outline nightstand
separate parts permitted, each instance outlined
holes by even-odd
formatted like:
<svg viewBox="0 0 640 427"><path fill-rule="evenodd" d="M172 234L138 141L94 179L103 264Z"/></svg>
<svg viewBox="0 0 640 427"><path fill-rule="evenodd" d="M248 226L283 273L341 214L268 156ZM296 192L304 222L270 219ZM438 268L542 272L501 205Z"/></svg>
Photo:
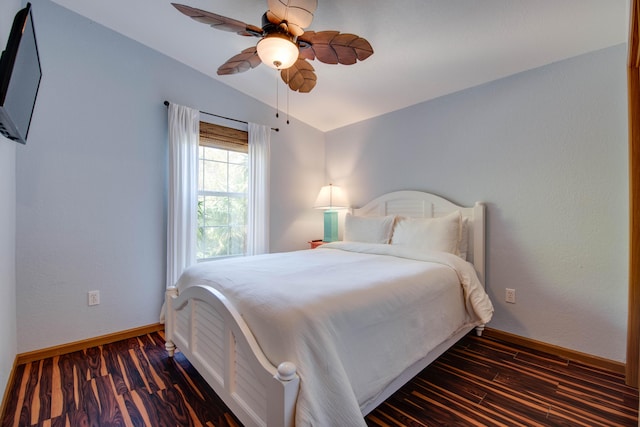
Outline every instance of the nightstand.
<svg viewBox="0 0 640 427"><path fill-rule="evenodd" d="M310 248L313 249L317 248L317 247L322 245L326 243L328 243L321 240L315 240L307 242L310 244Z"/></svg>

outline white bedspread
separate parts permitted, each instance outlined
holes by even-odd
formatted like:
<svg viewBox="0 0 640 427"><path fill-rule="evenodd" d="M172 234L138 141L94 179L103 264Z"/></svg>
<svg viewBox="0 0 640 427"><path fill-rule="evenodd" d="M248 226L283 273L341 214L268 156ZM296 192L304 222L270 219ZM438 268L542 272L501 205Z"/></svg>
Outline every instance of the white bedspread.
<svg viewBox="0 0 640 427"><path fill-rule="evenodd" d="M366 426L360 409L405 369L464 326L484 324L491 319L493 307L477 278L472 265L452 254L436 253L415 257L400 246L339 242L324 245L317 249L201 263L187 270L178 283L179 289L192 285L212 286L224 293L242 315L268 359L276 366L283 361L291 361L297 365L301 383L296 409L296 426Z"/></svg>

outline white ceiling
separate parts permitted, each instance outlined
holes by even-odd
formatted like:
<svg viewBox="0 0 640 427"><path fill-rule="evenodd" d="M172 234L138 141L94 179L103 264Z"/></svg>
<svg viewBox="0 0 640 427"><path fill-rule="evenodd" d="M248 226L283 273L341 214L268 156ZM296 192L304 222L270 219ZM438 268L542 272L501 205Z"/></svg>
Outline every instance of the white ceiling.
<svg viewBox="0 0 640 427"><path fill-rule="evenodd" d="M294 118L323 131L327 131L529 69L588 52L627 42L630 0L318 0L318 8L309 30L337 30L356 34L367 39L376 52L365 61L350 66L332 65L311 61L318 77L317 87L309 94L290 93L289 114ZM98 1L76 0L52 0L63 6L188 65L228 85L269 105L276 106L276 71L263 65L241 74L226 76L216 76L217 67L242 50L256 43L258 39L212 29L181 14L166 0L118 0ZM172 0L259 26L266 7L266 0ZM280 109L286 108L285 84L280 84Z"/></svg>

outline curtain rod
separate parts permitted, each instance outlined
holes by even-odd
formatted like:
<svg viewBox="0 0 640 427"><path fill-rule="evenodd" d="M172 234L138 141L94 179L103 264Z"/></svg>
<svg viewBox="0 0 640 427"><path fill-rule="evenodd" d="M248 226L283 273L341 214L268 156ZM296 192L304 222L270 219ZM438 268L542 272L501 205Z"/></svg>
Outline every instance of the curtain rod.
<svg viewBox="0 0 640 427"><path fill-rule="evenodd" d="M200 110L199 111L200 113L232 121L247 124L249 123L246 121L241 120L228 117ZM170 102L165 100L164 105L168 107L170 104ZM273 128L272 126L271 130L278 132L279 132L279 128Z"/></svg>

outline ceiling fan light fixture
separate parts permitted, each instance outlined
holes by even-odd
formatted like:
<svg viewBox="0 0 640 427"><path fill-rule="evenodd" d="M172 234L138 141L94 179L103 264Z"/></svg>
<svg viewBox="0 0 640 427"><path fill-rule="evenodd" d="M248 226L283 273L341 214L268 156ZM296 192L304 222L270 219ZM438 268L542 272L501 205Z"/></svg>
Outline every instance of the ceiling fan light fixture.
<svg viewBox="0 0 640 427"><path fill-rule="evenodd" d="M218 68L217 75L224 75L241 73L254 68L263 63L267 66L280 71L280 78L287 84L289 89L301 93L308 93L316 86L317 78L314 67L307 61L316 60L328 64L336 64L351 65L366 59L375 52L367 40L357 35L334 30L318 31L306 31L305 28L310 25L319 0L267 0L268 10L263 14L261 28L238 20L181 4L172 3L180 12L196 21L210 26L215 29L233 32L242 36L251 36L259 38L257 45L246 48L240 53L233 56Z"/></svg>
<svg viewBox="0 0 640 427"><path fill-rule="evenodd" d="M286 35L278 33L268 35L259 41L257 45L257 52L260 59L264 64L272 68L280 70L289 68L297 61L299 53L297 45L290 40Z"/></svg>

